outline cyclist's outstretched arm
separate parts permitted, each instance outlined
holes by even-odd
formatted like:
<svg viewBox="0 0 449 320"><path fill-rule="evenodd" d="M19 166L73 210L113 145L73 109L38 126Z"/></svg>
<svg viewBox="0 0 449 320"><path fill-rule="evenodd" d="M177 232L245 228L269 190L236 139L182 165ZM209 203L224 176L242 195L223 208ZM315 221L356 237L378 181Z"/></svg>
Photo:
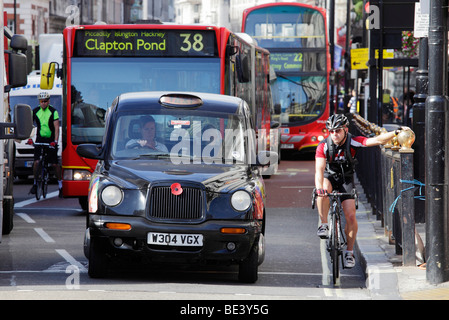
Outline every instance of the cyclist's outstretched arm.
<svg viewBox="0 0 449 320"><path fill-rule="evenodd" d="M366 141L366 146L368 147L380 145L384 145L385 144L394 138L396 135L395 131L391 131L376 136L371 138L368 138ZM400 130L412 130L409 128L404 126L400 128L402 129Z"/></svg>

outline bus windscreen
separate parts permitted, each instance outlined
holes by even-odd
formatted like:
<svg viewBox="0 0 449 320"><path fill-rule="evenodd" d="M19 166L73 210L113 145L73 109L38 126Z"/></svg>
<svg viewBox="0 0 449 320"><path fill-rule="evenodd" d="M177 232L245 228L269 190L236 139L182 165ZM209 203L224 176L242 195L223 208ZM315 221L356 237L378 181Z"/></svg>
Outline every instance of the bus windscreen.
<svg viewBox="0 0 449 320"><path fill-rule="evenodd" d="M325 31L325 23L323 15L318 11L310 8L279 5L281 6L262 8L254 11L248 14L245 25L245 32L251 35L257 40L259 45L267 49L274 48L323 48L326 46Z"/></svg>
<svg viewBox="0 0 449 320"><path fill-rule="evenodd" d="M100 143L104 132L104 116L108 107L110 107L115 97L125 92L154 91L191 91L213 93L220 93L220 58L161 58L157 57L149 58L84 58L72 58L71 73L71 99L72 103L71 118L71 138L73 144L88 143Z"/></svg>

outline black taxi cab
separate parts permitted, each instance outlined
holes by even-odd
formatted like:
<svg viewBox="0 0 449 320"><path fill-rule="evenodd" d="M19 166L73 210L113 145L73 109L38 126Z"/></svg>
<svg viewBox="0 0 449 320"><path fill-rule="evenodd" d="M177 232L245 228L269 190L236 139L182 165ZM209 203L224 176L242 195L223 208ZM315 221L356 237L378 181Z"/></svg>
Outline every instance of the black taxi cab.
<svg viewBox="0 0 449 320"><path fill-rule="evenodd" d="M245 101L239 98L214 94L171 92L140 92L122 94L116 98L107 112L105 133L102 145L84 144L78 146L77 153L84 157L99 160L90 182L88 201L88 214L84 245L85 253L89 261L88 274L92 277L103 277L107 275L111 260L132 255L140 257L147 262L175 262L207 264L211 262L239 266L238 278L243 282L256 282L258 277L258 266L263 262L265 253L264 237L265 227L265 191L260 167L278 155L265 151L256 154L256 142L248 107Z"/></svg>

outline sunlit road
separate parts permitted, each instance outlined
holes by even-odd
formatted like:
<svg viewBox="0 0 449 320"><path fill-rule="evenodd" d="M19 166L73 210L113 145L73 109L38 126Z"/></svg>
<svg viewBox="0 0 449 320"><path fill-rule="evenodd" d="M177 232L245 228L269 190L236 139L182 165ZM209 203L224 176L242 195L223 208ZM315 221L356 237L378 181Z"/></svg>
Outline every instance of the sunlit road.
<svg viewBox="0 0 449 320"><path fill-rule="evenodd" d="M87 273L87 261L83 252L83 239L86 215L81 209L76 199L58 199L55 185L51 185L51 199L36 201L28 194L32 180L16 180L15 187L16 208L15 225L11 235L4 236L0 248L0 299L198 299L211 300L282 299L370 299L370 292L366 289L363 271L359 265L350 270L343 270L340 284L332 286L327 252L316 234L318 219L316 211L310 208L310 195L313 185L313 170L314 162L309 160L295 161L283 160L277 174L265 182L268 195L267 206L266 259L259 269L259 280L253 285L242 284L237 281L237 267L160 266L139 266L130 262L117 266L108 279L90 279Z"/></svg>

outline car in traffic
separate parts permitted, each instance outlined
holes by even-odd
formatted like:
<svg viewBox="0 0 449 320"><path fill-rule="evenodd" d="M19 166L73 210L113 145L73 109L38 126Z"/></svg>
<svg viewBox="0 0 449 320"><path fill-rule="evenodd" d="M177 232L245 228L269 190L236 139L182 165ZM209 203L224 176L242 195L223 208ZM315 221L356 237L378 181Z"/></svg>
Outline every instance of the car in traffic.
<svg viewBox="0 0 449 320"><path fill-rule="evenodd" d="M84 244L85 254L89 261L88 274L92 277L106 277L112 260L131 255L150 262L201 264L214 263L239 266L238 279L243 282L254 283L258 277L258 266L263 262L265 254L265 189L261 172L263 168L277 162L277 154L269 151L256 152L256 136L253 129L248 105L240 98L214 94L179 92L138 92L122 94L115 99L106 114L105 134L101 145L81 144L76 150L82 157L99 160L90 182L88 201L88 217Z"/></svg>

